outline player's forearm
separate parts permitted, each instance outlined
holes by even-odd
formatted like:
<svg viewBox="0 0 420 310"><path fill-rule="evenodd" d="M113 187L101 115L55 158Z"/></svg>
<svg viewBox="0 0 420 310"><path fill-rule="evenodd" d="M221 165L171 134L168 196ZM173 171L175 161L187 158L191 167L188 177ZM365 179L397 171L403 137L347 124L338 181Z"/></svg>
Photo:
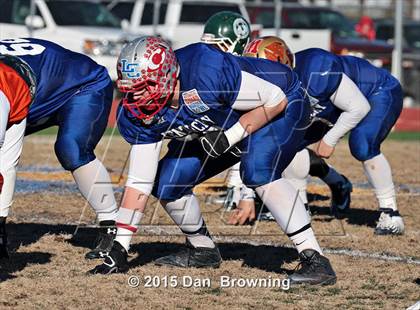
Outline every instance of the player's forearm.
<svg viewBox="0 0 420 310"><path fill-rule="evenodd" d="M285 108L287 104L287 99L283 99L279 104L272 106L260 106L242 115L237 123L224 132L227 138L230 145L234 145L240 141L264 126L268 123L275 117L281 113Z"/></svg>
<svg viewBox="0 0 420 310"><path fill-rule="evenodd" d="M360 118L358 117L355 118L351 113L347 112L342 112L336 123L327 133L323 138L324 142L329 145L331 146L335 146L343 136L356 126L360 121Z"/></svg>
<svg viewBox="0 0 420 310"><path fill-rule="evenodd" d="M281 113L285 108L287 104L287 99L283 99L280 103L274 106L266 107L268 106L262 106L254 109L246 113L240 117L239 121L246 130L249 135L253 133L264 126L268 123L275 117Z"/></svg>
<svg viewBox="0 0 420 310"><path fill-rule="evenodd" d="M323 139L325 143L331 146L335 146L344 135L360 123L360 122L367 114L370 110L370 105L366 98L352 80L344 74L337 90L331 97L331 100L333 104L343 111L332 129L325 135Z"/></svg>

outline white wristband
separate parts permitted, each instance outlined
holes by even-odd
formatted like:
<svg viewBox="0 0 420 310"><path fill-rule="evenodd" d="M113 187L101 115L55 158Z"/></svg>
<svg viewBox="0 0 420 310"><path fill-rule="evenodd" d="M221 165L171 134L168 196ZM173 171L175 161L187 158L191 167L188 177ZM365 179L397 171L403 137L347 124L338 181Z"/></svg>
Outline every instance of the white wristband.
<svg viewBox="0 0 420 310"><path fill-rule="evenodd" d="M227 130L226 129L225 134L229 143L230 146L232 146L248 136L249 134L243 127L239 121L236 123L231 127Z"/></svg>

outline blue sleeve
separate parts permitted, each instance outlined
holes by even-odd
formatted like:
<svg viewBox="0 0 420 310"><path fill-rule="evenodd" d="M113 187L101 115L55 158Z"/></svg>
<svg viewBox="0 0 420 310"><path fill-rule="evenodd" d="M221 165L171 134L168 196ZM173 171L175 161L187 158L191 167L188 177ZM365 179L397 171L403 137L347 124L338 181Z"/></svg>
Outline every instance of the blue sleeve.
<svg viewBox="0 0 420 310"><path fill-rule="evenodd" d="M343 67L338 57L332 53L319 49L308 49L296 54L296 63L297 65L295 69L303 85L308 91L310 95L320 100L329 100L337 89L341 81L343 72Z"/></svg>
<svg viewBox="0 0 420 310"><path fill-rule="evenodd" d="M117 122L120 133L127 142L132 145L141 144L146 144L158 142L162 140L161 130L153 125L149 127L145 127L142 123L133 116L129 114L130 112L123 108L121 104L120 104L117 111Z"/></svg>

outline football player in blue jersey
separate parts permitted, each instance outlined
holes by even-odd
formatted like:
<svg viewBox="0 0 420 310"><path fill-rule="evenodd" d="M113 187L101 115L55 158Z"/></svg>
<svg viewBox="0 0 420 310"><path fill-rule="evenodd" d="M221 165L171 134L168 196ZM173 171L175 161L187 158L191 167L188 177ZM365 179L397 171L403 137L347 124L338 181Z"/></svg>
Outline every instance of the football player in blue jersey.
<svg viewBox="0 0 420 310"><path fill-rule="evenodd" d="M325 284L335 283L336 277L328 259L323 255L314 235L303 202L295 196L296 191L290 183L281 178L281 174L296 153L309 123L310 109L309 103L303 100L303 93L298 78L289 67L266 60L233 56L207 44L199 43L190 45L174 52L166 42L156 37L145 36L132 41L122 49L118 62L118 87L124 94L119 110L118 123L121 134L132 145L128 177L122 202L117 218L117 235L112 249L105 258L104 263L95 267L90 273L105 274L128 271L127 254L132 236L136 232L149 196L156 196L187 238L187 247L179 252L157 259L155 264L185 267L218 267L221 262L221 256L205 225L200 211L198 199L192 193L193 187L240 161L243 180L246 185L256 190L275 217L279 225L295 244L302 262L301 268L289 276L292 283ZM158 161L163 139L170 139L166 155ZM182 216L178 216L177 210L182 210Z"/></svg>
<svg viewBox="0 0 420 310"><path fill-rule="evenodd" d="M306 132L303 145L307 145L317 142L316 151L320 156L327 158L333 154L336 144L346 133L350 133L349 138L349 145L352 155L358 160L362 162L365 173L375 192L379 204L380 216L374 233L378 235L399 235L404 233L404 224L397 208L396 195L390 165L380 149L381 144L385 139L397 120L401 112L403 95L400 83L386 70L373 66L366 60L351 56L338 56L324 50L313 48L301 51L293 55L283 40L274 37L267 37L250 42L243 54L247 56L270 59L291 66L298 75L314 108L314 122Z"/></svg>
<svg viewBox="0 0 420 310"><path fill-rule="evenodd" d="M350 196L352 189L352 185L346 177L340 174L310 149L304 149L297 154L292 162L284 171L283 177L289 180L299 192L299 194L309 212L308 202L306 192L306 179L308 166L310 175L321 178L327 184L331 190L332 195L331 202L331 213L339 218L350 206ZM242 55L244 49L249 40L250 34L250 27L248 23L241 15L234 12L226 11L222 11L211 16L206 23L201 40L204 43L216 46L221 50L236 55ZM229 210L235 202L237 207L233 212L229 222L232 224L243 224L247 220L253 220L255 217L254 204L255 194L253 190L246 187L242 183L239 171L239 162L229 172L227 180L228 188L225 204ZM268 212L264 214L259 214L259 219L274 219L271 214ZM266 43L270 46L270 41Z"/></svg>
<svg viewBox="0 0 420 310"><path fill-rule="evenodd" d="M36 91L26 119L26 133L25 122L19 121L9 133L1 149L0 164L0 171L4 178L4 185L0 197L0 231L4 233L0 246L6 254L5 223L13 198L16 176L16 169L22 148L23 136L30 134L51 126L58 126L58 132L55 144L55 152L59 161L65 170L71 171L80 191L96 212L98 221L103 228L98 237L98 246L87 254L86 258L98 258L101 252L110 250L115 232L115 220L117 209L110 178L106 169L94 154L94 150L105 130L112 102L113 86L107 70L86 56L63 48L49 41L34 39L2 39L0 43L0 54L12 55L31 69L36 81ZM11 89L13 94L18 91L17 84L12 84L12 79L6 79L6 89ZM106 231L109 226L114 227L107 235ZM0 64L4 62L0 57ZM10 99L11 105L14 100Z"/></svg>

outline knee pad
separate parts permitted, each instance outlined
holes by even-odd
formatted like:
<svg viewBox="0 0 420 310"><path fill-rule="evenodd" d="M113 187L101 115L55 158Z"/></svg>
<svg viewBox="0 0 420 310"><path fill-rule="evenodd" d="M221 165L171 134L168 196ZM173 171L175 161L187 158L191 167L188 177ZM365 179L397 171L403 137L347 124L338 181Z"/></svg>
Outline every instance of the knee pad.
<svg viewBox="0 0 420 310"><path fill-rule="evenodd" d="M310 158L308 154L308 151L309 150L305 149L297 153L291 162L286 168L284 171L282 176L287 179L305 179L308 177L310 166Z"/></svg>
<svg viewBox="0 0 420 310"><path fill-rule="evenodd" d="M55 152L58 159L60 163L64 169L69 171L73 171L82 166L89 163L96 158L94 154L93 150L88 150L80 146L78 142L74 139L68 136L62 136L56 141L55 146Z"/></svg>
<svg viewBox="0 0 420 310"><path fill-rule="evenodd" d="M322 178L326 176L328 173L330 168L329 167L325 160L318 156L315 152L310 149L307 149L309 153L310 163L309 175L316 177Z"/></svg>

